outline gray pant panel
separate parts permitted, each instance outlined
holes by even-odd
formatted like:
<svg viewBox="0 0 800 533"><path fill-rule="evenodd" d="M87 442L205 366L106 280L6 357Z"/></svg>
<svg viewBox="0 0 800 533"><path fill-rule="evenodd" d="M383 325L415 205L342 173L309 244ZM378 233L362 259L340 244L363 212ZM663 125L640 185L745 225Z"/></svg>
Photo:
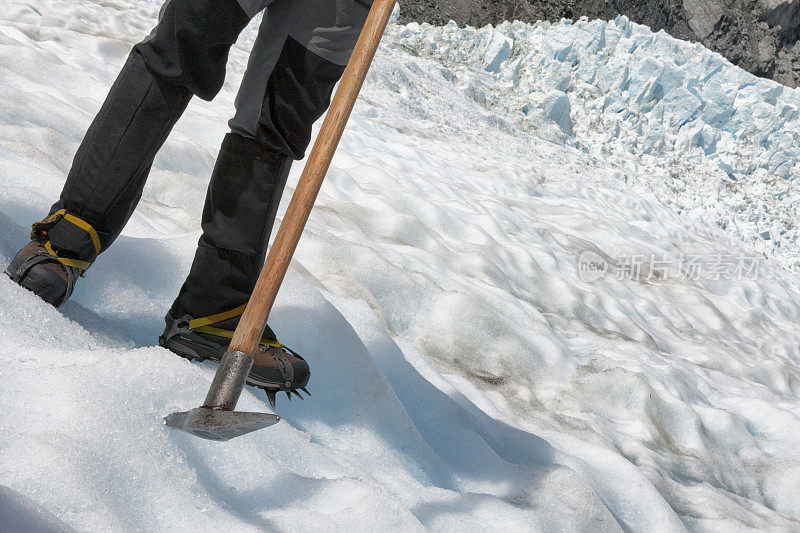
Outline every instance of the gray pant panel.
<svg viewBox="0 0 800 533"><path fill-rule="evenodd" d="M289 29L289 34L302 45L327 60L339 65L346 64L366 18L371 0L288 0L237 0L243 9L251 19L264 9L272 10L271 4L282 3L290 4L280 11L284 15L272 23Z"/></svg>
<svg viewBox="0 0 800 533"><path fill-rule="evenodd" d="M308 50L336 65L346 65L358 38L369 11L364 0L237 0L242 8L251 16L266 8L236 101L236 114L229 124L232 131L251 138L255 137L262 111L263 100L269 76L277 62L287 38L291 37Z"/></svg>
<svg viewBox="0 0 800 533"><path fill-rule="evenodd" d="M247 14L251 19L264 9L270 4L272 0L237 0L241 7Z"/></svg>
<svg viewBox="0 0 800 533"><path fill-rule="evenodd" d="M337 65L346 65L361 31L369 10L363 1L347 0L302 0L296 3L297 7L293 14L295 22L289 35L312 52Z"/></svg>

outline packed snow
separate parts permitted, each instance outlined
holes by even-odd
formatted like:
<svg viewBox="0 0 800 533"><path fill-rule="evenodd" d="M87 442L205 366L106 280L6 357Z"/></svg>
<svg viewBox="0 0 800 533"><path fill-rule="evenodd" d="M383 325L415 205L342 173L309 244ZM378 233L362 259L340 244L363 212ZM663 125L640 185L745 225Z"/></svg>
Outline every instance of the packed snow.
<svg viewBox="0 0 800 533"><path fill-rule="evenodd" d="M309 358L312 368L310 401L279 400L280 425L224 444L205 442L163 426L163 415L199 404L214 374L213 364L191 364L153 345L193 256L205 190L257 24L247 29L232 52L226 88L213 103L194 101L159 156L139 209L121 238L80 281L72 301L57 311L0 276L0 450L0 525L25 523L51 531L468 530L717 531L800 528L800 294L796 241L799 93L748 75L702 49L622 20L528 25L517 23L482 29L391 25L323 189L270 322L282 341ZM149 32L159 10L158 0L7 0L0 26L0 262L5 265L58 194L76 148L133 43ZM244 410L267 410L264 393L248 388L239 405ZM297 163L290 179L288 198L303 165Z"/></svg>

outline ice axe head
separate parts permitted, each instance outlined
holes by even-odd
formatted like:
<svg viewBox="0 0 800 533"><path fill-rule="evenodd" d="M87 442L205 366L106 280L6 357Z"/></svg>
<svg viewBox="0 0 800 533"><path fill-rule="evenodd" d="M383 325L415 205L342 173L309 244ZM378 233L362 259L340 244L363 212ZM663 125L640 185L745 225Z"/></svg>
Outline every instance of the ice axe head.
<svg viewBox="0 0 800 533"><path fill-rule="evenodd" d="M168 426L183 430L201 438L218 441L225 441L275 424L281 420L277 415L265 413L239 412L234 411L248 374L253 364L253 356L239 351L229 351L223 357L203 406L184 412L175 412L164 418Z"/></svg>
<svg viewBox="0 0 800 533"><path fill-rule="evenodd" d="M165 418L166 424L171 427L181 429L201 438L218 441L225 441L275 424L280 420L280 416L264 413L240 412L216 410L203 407L199 407L187 412L172 413Z"/></svg>

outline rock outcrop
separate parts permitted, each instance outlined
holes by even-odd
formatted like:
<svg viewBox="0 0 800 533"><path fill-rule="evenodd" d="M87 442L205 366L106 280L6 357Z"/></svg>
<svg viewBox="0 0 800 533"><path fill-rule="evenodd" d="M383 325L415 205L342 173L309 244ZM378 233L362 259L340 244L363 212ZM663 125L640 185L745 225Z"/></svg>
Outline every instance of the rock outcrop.
<svg viewBox="0 0 800 533"><path fill-rule="evenodd" d="M675 37L702 43L709 48L722 54L735 64L759 76L771 78L792 87L800 86L800 0L647 0L641 1L623 0L401 0L401 20L446 24L449 20L478 27L507 20L521 20L530 22L542 20L576 19L580 17L611 19L622 13L632 20L649 26L655 31L663 29Z"/></svg>

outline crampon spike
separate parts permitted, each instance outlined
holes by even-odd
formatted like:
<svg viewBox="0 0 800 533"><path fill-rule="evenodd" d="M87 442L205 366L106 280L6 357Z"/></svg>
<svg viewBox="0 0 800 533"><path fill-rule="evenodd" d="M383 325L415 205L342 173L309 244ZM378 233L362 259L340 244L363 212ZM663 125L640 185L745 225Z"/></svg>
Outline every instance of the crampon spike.
<svg viewBox="0 0 800 533"><path fill-rule="evenodd" d="M299 399L304 400L304 398L297 390L293 390L292 393L296 395ZM290 397L291 399L291 396Z"/></svg>
<svg viewBox="0 0 800 533"><path fill-rule="evenodd" d="M276 391L268 391L267 389L266 394L267 398L273 410L276 408Z"/></svg>
<svg viewBox="0 0 800 533"><path fill-rule="evenodd" d="M300 390L302 390L306 395L310 397L311 395L311 394L305 387L301 387Z"/></svg>
<svg viewBox="0 0 800 533"><path fill-rule="evenodd" d="M287 390L288 391L285 391L286 394L289 400L291 401L292 398L291 393L291 392Z"/></svg>

